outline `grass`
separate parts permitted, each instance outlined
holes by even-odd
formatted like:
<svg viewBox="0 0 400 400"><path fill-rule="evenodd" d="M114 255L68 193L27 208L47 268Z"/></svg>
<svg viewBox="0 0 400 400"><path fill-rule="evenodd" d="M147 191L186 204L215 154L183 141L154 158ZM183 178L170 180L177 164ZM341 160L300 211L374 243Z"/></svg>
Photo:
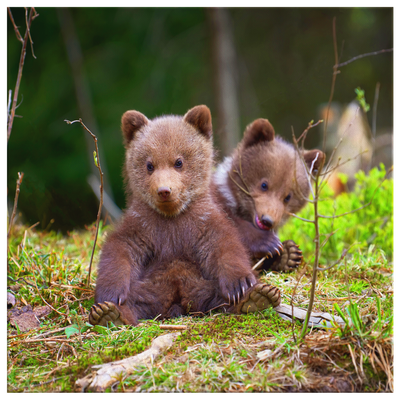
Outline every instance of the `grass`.
<svg viewBox="0 0 400 400"><path fill-rule="evenodd" d="M202 316L187 316L161 322L187 326L168 351L148 365L139 366L131 375L119 377L119 381L108 391L127 392L325 392L333 391L384 392L393 391L393 303L391 251L370 242L353 250L352 254L332 269L319 274L314 310L334 313L346 319L346 325L328 330L312 330L301 343L296 341L302 327L282 319L272 310L246 315L228 315L215 312ZM8 392L75 392L75 381L90 373L91 366L125 358L140 353L149 347L153 339L167 332L160 328L160 320L148 320L135 327L92 327L87 323L88 311L93 303L94 283L89 288L85 286L91 249L93 244L94 225L81 232L70 232L67 236L16 225L9 241L8 264L8 292L15 293L18 308L29 304L32 308L47 305L53 310L50 314L40 319L40 327L28 332L21 332L9 322L7 327L8 377ZM282 293L283 302L305 308L308 303L312 266L306 262L293 274L266 273L261 279L279 287ZM99 252L110 228L106 226L100 229L94 264L98 262Z"/></svg>

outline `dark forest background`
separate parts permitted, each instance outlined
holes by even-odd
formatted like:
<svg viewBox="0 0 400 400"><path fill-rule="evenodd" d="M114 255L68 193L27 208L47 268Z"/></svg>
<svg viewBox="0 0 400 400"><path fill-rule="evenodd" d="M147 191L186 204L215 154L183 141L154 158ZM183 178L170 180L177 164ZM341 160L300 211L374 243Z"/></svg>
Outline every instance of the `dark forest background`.
<svg viewBox="0 0 400 400"><path fill-rule="evenodd" d="M91 223L96 219L98 201L87 178L98 175L93 163L93 141L79 124L67 125L64 120L82 119L98 138L107 192L120 209L126 207L121 173L124 155L120 125L121 114L128 109L137 109L150 118L164 114L182 114L197 104L208 104L213 115L214 139L221 158L238 142L246 125L260 117L269 119L279 134L291 141L292 126L298 136L310 121L321 118L321 111L329 99L334 61L332 25L335 16L338 48L341 63L358 55L393 47L393 8L235 8L222 10L197 8L36 8L39 15L33 22L31 32L36 60L28 47L21 83L17 115L7 147L7 174L8 204L12 206L18 170L25 173L18 204L23 220L28 224L40 223L40 227L66 231ZM393 53L384 54L363 58L340 69L335 88L334 101L339 107L347 105L356 98L354 89L360 86L365 92L367 102L373 104L376 83L381 83L377 115L377 135L393 131ZM21 48L8 18L7 37L7 89L14 90ZM24 8L11 8L16 24L25 32ZM321 131L317 129L308 135L306 147L320 147Z"/></svg>

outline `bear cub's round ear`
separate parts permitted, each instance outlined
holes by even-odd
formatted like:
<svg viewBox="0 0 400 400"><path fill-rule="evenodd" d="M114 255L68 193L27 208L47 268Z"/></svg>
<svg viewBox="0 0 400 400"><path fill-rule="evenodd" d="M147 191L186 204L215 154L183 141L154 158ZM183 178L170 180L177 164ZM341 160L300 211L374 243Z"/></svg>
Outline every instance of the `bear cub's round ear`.
<svg viewBox="0 0 400 400"><path fill-rule="evenodd" d="M324 152L320 151L321 150L313 149L315 150L310 150L303 153L303 157L310 172L314 175L319 171L317 170L321 170L324 164L326 156Z"/></svg>
<svg viewBox="0 0 400 400"><path fill-rule="evenodd" d="M191 125L195 128L203 135L208 139L212 139L212 128L211 113L208 107L204 105L201 105L194 107L187 112L183 117L184 121Z"/></svg>
<svg viewBox="0 0 400 400"><path fill-rule="evenodd" d="M247 127L244 133L243 144L244 148L250 147L256 145L260 143L270 142L274 140L275 136L275 132L273 127L269 121L261 118L254 121L249 125Z"/></svg>
<svg viewBox="0 0 400 400"><path fill-rule="evenodd" d="M121 119L121 127L125 140L125 145L128 145L133 138L135 134L139 129L148 124L148 119L143 114L139 112L134 110L129 110L131 111L126 111L123 115Z"/></svg>

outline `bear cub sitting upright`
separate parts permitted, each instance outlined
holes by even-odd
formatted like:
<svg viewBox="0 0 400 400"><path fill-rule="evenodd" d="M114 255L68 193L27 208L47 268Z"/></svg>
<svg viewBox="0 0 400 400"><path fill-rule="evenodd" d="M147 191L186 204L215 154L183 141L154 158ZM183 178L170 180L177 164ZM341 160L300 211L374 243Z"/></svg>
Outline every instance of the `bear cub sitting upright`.
<svg viewBox="0 0 400 400"><path fill-rule="evenodd" d="M139 319L162 317L174 317L192 312L205 312L215 308L232 313L243 313L280 305L280 291L271 285L258 283L252 270L247 253L232 222L227 219L220 206L213 201L210 190L211 173L213 158L211 114L207 106L197 106L188 111L184 117L166 116L149 120L137 111L127 111L122 118L122 129L126 146L125 177L128 195L128 207L115 231L108 236L101 253L95 292L95 303L90 312L89 319L90 324L105 325L109 322L136 325Z"/></svg>
<svg viewBox="0 0 400 400"><path fill-rule="evenodd" d="M258 119L246 127L243 138L231 156L224 159L214 174L212 184L214 197L224 208L228 215L235 223L241 235L242 241L251 254L254 261L265 256L270 256L259 268L283 271L290 271L298 266L302 258L301 252L296 244L291 240L283 242L282 255L276 247L277 239L274 232L287 220L290 213L296 213L305 205L310 192L310 184L306 168L313 173L322 168L325 160L325 154L319 150L302 151L305 164L300 158L294 146L275 135L274 128L267 119Z"/></svg>

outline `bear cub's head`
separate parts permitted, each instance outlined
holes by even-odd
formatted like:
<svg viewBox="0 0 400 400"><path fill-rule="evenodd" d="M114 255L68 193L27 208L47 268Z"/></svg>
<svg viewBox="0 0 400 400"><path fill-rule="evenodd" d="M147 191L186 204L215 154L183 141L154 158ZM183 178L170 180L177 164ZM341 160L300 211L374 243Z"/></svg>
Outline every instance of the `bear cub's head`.
<svg viewBox="0 0 400 400"><path fill-rule="evenodd" d="M213 160L212 132L211 113L207 106L201 105L191 109L183 116L164 116L150 120L140 112L132 110L124 113L121 120L126 149L125 168L125 179L128 193L131 199L138 199L144 202L161 214L169 217L177 215L187 208L192 201L208 191Z"/></svg>
<svg viewBox="0 0 400 400"><path fill-rule="evenodd" d="M302 155L305 162L302 161L293 145L276 136L273 127L267 119L257 119L246 128L243 138L232 155L230 175L234 182L229 178L231 191L237 204L237 211L245 219L249 220L258 228L264 230L276 229L284 223L290 213L297 213L305 204L310 192L310 183L306 168L314 174L323 166L325 159L325 154L319 150L302 151Z"/></svg>

